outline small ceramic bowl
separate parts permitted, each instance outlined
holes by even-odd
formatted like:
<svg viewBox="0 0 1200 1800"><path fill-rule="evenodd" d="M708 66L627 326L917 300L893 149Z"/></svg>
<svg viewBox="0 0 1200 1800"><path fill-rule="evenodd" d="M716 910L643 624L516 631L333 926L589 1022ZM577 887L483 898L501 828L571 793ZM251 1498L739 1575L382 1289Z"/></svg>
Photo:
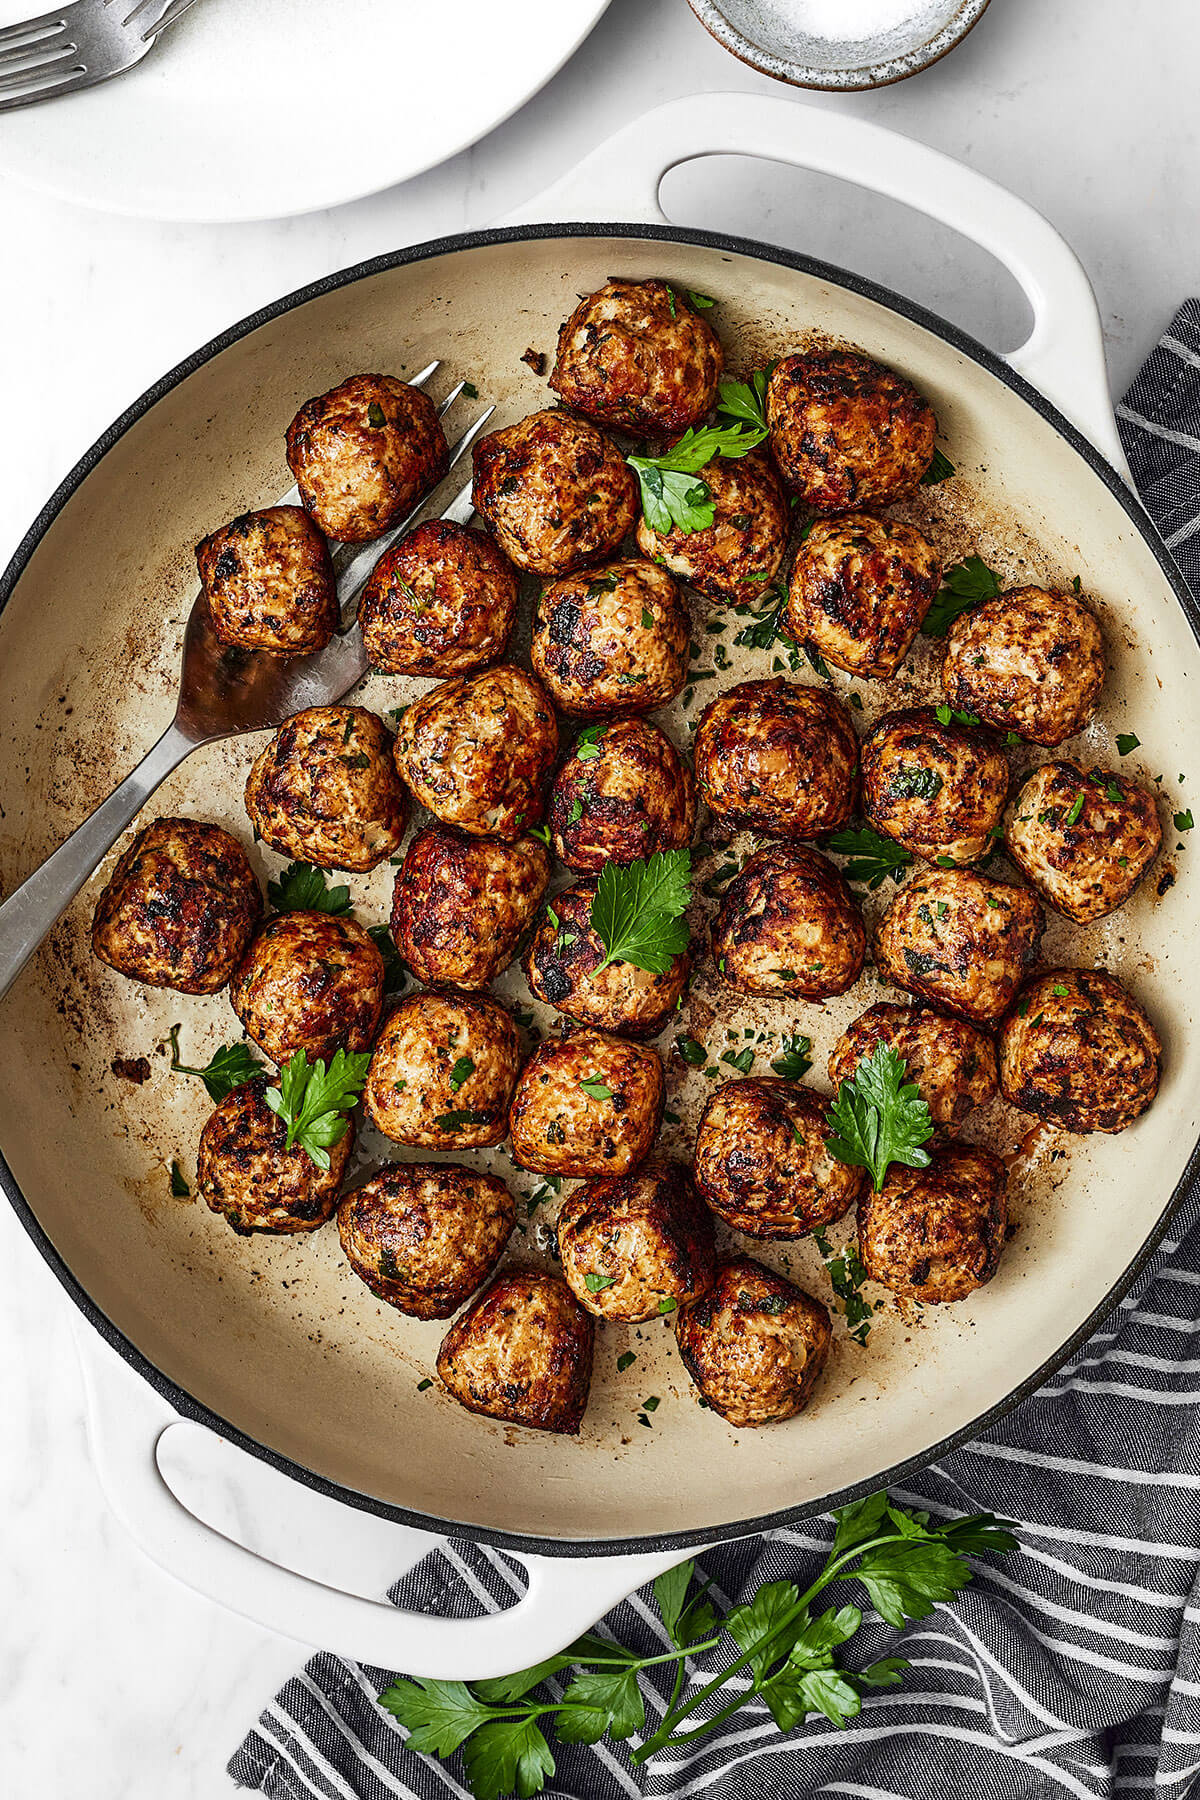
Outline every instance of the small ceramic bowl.
<svg viewBox="0 0 1200 1800"><path fill-rule="evenodd" d="M892 10L881 0L846 0L842 9L844 35L833 35L830 23L838 14L830 0L689 0L692 10L719 43L747 64L774 78L803 87L834 90L871 89L900 81L932 65L961 42L985 11L990 0L896 0L892 21L880 23Z"/></svg>

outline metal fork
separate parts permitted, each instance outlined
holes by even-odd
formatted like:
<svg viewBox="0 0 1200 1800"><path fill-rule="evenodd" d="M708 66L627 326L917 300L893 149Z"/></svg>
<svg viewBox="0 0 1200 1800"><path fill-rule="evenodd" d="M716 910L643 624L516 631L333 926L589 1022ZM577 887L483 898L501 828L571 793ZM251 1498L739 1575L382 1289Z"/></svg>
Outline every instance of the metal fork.
<svg viewBox="0 0 1200 1800"><path fill-rule="evenodd" d="M119 74L138 63L153 48L159 34L173 25L196 0L75 0L58 10L0 29L0 113L90 87Z"/></svg>
<svg viewBox="0 0 1200 1800"><path fill-rule="evenodd" d="M380 555L423 514L433 511L432 503L496 409L489 405L450 447L447 477L396 526L366 546L339 545L333 557L343 624L326 649L306 656L288 657L223 647L214 635L202 592L194 603L185 629L179 698L173 721L134 771L0 907L0 999L4 996L35 949L144 804L166 778L196 747L216 740L277 726L298 711L339 701L367 672L368 662L352 605ZM473 513L469 480L451 498L439 516L465 524ZM423 387L440 366L435 360L409 383ZM460 382L438 407L443 417L464 389ZM296 504L300 496L295 486L274 504Z"/></svg>

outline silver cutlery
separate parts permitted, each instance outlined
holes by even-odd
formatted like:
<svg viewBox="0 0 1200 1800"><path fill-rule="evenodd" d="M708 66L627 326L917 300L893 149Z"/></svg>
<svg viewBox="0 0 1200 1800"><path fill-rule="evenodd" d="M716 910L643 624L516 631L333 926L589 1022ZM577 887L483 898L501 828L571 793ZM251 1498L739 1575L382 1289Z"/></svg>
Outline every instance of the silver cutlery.
<svg viewBox="0 0 1200 1800"><path fill-rule="evenodd" d="M172 26L196 0L73 0L59 9L0 29L0 113L100 84L134 66L152 50L160 33Z"/></svg>

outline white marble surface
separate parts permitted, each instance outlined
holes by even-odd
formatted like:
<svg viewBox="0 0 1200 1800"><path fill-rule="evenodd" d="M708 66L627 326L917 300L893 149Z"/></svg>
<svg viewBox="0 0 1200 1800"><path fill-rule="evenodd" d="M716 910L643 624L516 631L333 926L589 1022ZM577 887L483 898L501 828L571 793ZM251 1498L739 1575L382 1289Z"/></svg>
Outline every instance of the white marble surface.
<svg viewBox="0 0 1200 1800"><path fill-rule="evenodd" d="M81 451L140 390L215 331L291 287L398 244L489 222L534 193L585 149L638 111L685 91L778 91L717 49L680 0L618 0L574 62L521 114L468 154L414 182L347 208L271 225L194 228L116 220L46 203L0 179L0 311L5 421L0 458L0 560L7 557L38 508ZM0 1568L0 1793L96 1800L205 1800L231 1791L222 1766L245 1728L303 1652L191 1596L144 1560L109 1516L91 1470L68 1303L6 1208L0 1219ZM1122 387L1181 297L1200 288L1196 195L1200 191L1194 73L1200 54L1200 10L1193 1L997 0L961 50L922 77L875 95L807 99L889 123L967 160L1040 205L1078 248L1099 292L1115 388ZM809 250L890 281L1001 346L1019 338L1021 310L986 259L901 214L831 186L733 159L680 172L668 185L668 205L679 222L723 226ZM362 1592L384 1587L406 1548L390 1528L364 1518L329 1520L296 1492L313 1568L337 1566ZM208 1493L212 1516L250 1518L235 1496Z"/></svg>

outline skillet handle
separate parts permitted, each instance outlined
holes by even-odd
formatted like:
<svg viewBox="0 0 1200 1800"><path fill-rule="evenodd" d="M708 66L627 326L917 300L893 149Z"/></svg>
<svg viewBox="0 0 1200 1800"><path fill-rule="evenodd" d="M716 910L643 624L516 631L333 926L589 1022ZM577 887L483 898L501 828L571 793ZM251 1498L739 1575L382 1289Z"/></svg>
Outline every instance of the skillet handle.
<svg viewBox="0 0 1200 1800"><path fill-rule="evenodd" d="M348 1593L296 1572L236 1542L194 1516L169 1487L159 1467L158 1447L174 1427L198 1434L205 1464L233 1481L247 1470L246 1453L206 1428L185 1420L138 1374L129 1368L81 1317L73 1321L86 1393L90 1449L105 1497L121 1524L151 1561L197 1593L283 1636L388 1670L442 1679L484 1679L527 1667L565 1647L643 1583L682 1560L679 1550L621 1557L546 1557L514 1552L529 1576L526 1594L505 1612L459 1620L400 1610L389 1603ZM395 1579L441 1540L397 1525ZM344 1542L359 1516L353 1509L328 1499L329 1531Z"/></svg>
<svg viewBox="0 0 1200 1800"><path fill-rule="evenodd" d="M617 219L660 224L667 221L658 199L662 179L672 168L696 158L720 154L752 155L839 177L917 209L983 246L1008 268L1028 298L1035 321L1029 340L1005 360L1064 413L1128 481L1110 398L1099 313L1089 279L1068 243L1036 209L987 177L933 148L850 114L811 107L781 96L705 93L676 99L634 120L587 155L573 170L524 208L509 223Z"/></svg>

